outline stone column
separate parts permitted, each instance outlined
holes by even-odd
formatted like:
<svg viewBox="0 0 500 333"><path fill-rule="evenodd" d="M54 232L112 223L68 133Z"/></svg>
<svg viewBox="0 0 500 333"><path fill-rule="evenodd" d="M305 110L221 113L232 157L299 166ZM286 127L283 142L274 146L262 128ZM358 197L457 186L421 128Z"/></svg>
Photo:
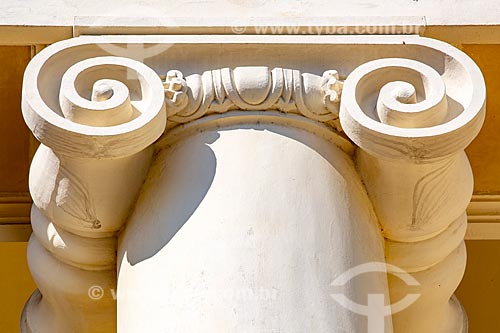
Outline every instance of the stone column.
<svg viewBox="0 0 500 333"><path fill-rule="evenodd" d="M393 303L412 292L418 292L420 296L412 305L402 309L393 309L394 332L467 332L467 320L465 312L453 294L461 280L465 269L466 257L464 238L467 225L466 209L471 198L473 189L472 171L464 150L478 133L484 119L484 112L477 112L484 107L484 82L477 67L462 53L459 57L470 70L470 79L474 87L478 87L478 99L470 98L475 94L466 91L466 86L453 87L450 83L454 75L459 76L467 67L450 67L445 75L441 76L435 69L423 63L408 59L380 59L364 64L353 71L345 82L341 118L342 127L358 147L356 164L378 216L386 242L385 249L387 262L411 274L419 283L419 289L407 284L395 274L389 274L389 287ZM470 103L464 108L463 100Z"/></svg>
<svg viewBox="0 0 500 333"><path fill-rule="evenodd" d="M165 122L162 80L149 68L134 60L115 57L99 57L81 61L69 68L62 77L59 98L61 116L53 117L52 111L34 96L38 93L25 83L23 106L25 120L42 143L33 158L29 180L30 192L34 202L31 215L33 230L28 246L28 264L38 288L26 304L21 321L21 332L116 332L116 301L112 292L116 285L116 233L123 225L149 168L153 151L149 146L162 134ZM28 65L25 81L36 77L39 63L45 61L43 54ZM59 84L50 77L43 83L49 86Z"/></svg>
<svg viewBox="0 0 500 333"><path fill-rule="evenodd" d="M379 36L319 37L310 42L307 37L293 36L276 45L264 36L233 36L202 38L195 36L82 37L50 46L35 57L27 68L23 89L23 116L37 139L42 143L33 161L29 185L34 202L32 217L33 232L27 258L38 289L27 303L21 323L21 332L247 332L278 330L290 332L317 331L375 332L467 332L466 316L453 293L462 276L466 259L463 237L466 226L465 208L472 192L472 174L463 150L478 133L484 118L484 83L478 67L465 55L446 44L414 36ZM127 58L128 45L156 44L154 58L141 62ZM117 48L123 57L109 56ZM301 51L322 56L312 59Z"/></svg>

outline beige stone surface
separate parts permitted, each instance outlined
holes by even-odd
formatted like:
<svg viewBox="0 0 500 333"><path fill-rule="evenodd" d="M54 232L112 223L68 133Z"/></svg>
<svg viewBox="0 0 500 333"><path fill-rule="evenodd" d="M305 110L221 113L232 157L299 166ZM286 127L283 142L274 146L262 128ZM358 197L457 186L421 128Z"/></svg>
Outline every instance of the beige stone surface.
<svg viewBox="0 0 500 333"><path fill-rule="evenodd" d="M411 292L407 281L384 276L340 286L345 301L376 291L394 300L391 307L381 305L377 329L389 332L466 331L466 316L453 294L465 271L464 214L473 190L471 169L463 150L478 133L484 119L485 87L480 70L467 56L448 44L416 36L224 36L87 36L54 44L41 51L28 65L24 79L22 108L25 122L42 144L33 158L30 174L30 191L34 201L31 221L35 228L28 247L28 262L39 290L29 299L20 324L24 333L36 328L43 332L77 330L83 332L114 331L116 323L119 332L158 331L167 324L168 330L263 330L272 327L293 331L328 331L340 326L348 331L363 331L374 323L360 320L344 301L334 302L327 293L328 280L362 264L386 261L390 265L381 272L395 275L402 265L419 286L419 300L396 302ZM279 293L273 303L266 299L221 298L216 288L232 291L270 289ZM105 296L97 303L87 291L94 286L102 287ZM118 297L118 323L113 298L107 291L115 289ZM176 309L158 315L148 309L151 304L158 309ZM113 251L118 252L118 272L113 269ZM390 250L383 254L383 239L389 242ZM137 53L143 43L155 44ZM113 240L121 230L118 245Z"/></svg>
<svg viewBox="0 0 500 333"><path fill-rule="evenodd" d="M384 22L419 22L418 33L444 40L459 46L478 63L485 77L488 91L486 123L478 137L467 150L474 174L474 191L479 194L500 193L500 170L498 130L500 123L496 111L500 105L500 95L496 93L500 74L497 58L499 51L500 33L498 27L498 4L492 1L470 2L439 2L443 7L437 8L435 3L420 1L401 1L388 7L385 3L374 1L368 3L328 2L291 3L283 1L273 2L273 8L269 8L260 1L244 2L228 1L224 5L224 15L240 16L244 13L246 24L304 24L312 23L325 27L333 21L337 24L353 21L323 17L330 12L340 15L358 15L357 22L369 22L362 15L384 15ZM212 25L234 25L239 19L217 19L215 15L222 15L212 3L170 3L151 1L142 5L91 1L85 4L49 0L48 2L34 1L18 1L7 4L0 16L0 43L24 45L50 43L72 37L74 31L82 33L101 32L115 33L120 31L119 20L110 17L119 15L134 16L138 14L159 17L172 26L186 24L200 25L196 31ZM26 191L28 162L26 153L29 149L28 133L19 117L20 83L23 68L29 58L29 47L0 47L0 59L6 65L0 74L2 101L0 108L6 120L0 132L0 140L10 144L0 146L0 156L4 157L0 170L0 185L5 192ZM468 267L463 281L457 292L469 315L470 332L490 332L496 329L498 318L496 311L498 288L497 269L493 263L498 261L499 245L494 241L468 241ZM109 265L110 248L114 248L114 240L105 237L102 242L83 241L56 230L51 222L41 218L37 236L58 260L80 265ZM442 260L444 255L462 237L463 225L455 229L449 228L437 237L405 247L405 243L390 243L399 253L396 260L401 264L425 266L426 262ZM5 269L18 267L22 260L6 266L1 272L7 280L6 286L16 284L15 290L6 289L6 296L14 306L1 305L6 331L18 331L17 309L34 286L26 277L28 272L22 267L12 272ZM20 195L22 203L11 203L17 198L10 196L2 202L1 223L24 222L29 221L29 211L25 209L25 197ZM488 230L493 230L499 212L489 209L474 213L474 219L487 218ZM0 249L10 261L23 255L24 251L15 245ZM439 251L429 251L417 261L409 260L406 254L415 250L412 245L419 249L439 248ZM206 17L195 20L178 19L186 13L202 13ZM461 230L452 243L444 241L446 234ZM484 231L474 237L498 237L494 231L485 236ZM413 15L409 18L394 20L392 16ZM104 27L92 27L93 22L105 22ZM232 35L232 29L213 29ZM255 13L269 18L250 19ZM94 15L105 15L107 19L97 20ZM278 22L271 16L276 15L282 16ZM314 74L321 76L319 65ZM93 251L81 251L86 246ZM61 246L61 239L68 243ZM89 19L80 16L89 14ZM457 219L451 226L459 224ZM144 21L137 19L139 25Z"/></svg>

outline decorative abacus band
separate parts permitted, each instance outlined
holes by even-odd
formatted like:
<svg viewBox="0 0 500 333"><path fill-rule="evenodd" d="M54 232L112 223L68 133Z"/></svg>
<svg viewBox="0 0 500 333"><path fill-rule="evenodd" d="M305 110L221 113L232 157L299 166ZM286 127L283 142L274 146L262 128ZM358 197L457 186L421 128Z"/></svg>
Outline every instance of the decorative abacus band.
<svg viewBox="0 0 500 333"><path fill-rule="evenodd" d="M292 69L275 68L271 70L267 67L253 67L238 67L233 70L226 68L204 72L202 75L195 74L184 78L181 72L177 70L172 70L167 73L165 83L165 92L169 127L194 120L213 113L223 113L233 110L248 110L252 111L267 110L275 110L287 113L299 114L316 121L327 123L339 130L338 118L340 97L343 83L339 79L338 73L334 70L326 71L322 77Z"/></svg>

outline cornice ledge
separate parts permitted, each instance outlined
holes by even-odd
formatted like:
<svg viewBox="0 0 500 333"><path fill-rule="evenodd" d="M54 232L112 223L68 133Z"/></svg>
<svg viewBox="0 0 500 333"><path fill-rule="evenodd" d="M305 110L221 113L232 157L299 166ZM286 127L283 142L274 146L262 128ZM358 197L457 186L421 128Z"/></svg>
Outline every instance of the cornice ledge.
<svg viewBox="0 0 500 333"><path fill-rule="evenodd" d="M471 202L468 207L467 212L469 223L500 223L500 194L474 194L472 198Z"/></svg>

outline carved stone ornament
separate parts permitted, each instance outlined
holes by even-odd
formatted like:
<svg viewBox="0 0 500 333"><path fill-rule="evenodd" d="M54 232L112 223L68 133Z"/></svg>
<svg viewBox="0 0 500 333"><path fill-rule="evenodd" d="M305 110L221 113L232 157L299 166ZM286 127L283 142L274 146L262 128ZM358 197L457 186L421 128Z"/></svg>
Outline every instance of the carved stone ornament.
<svg viewBox="0 0 500 333"><path fill-rule="evenodd" d="M484 120L485 86L480 70L465 54L445 43L415 36L185 36L86 36L49 45L29 63L24 79L22 105L24 120L41 144L33 159L30 174L33 234L28 245L28 263L38 289L26 304L21 322L21 332L300 332L372 332L375 327L386 332L467 332L466 314L453 294L463 275L466 259L464 237L467 221L465 211L473 190L472 172L464 150L478 133ZM380 317L369 317L373 292L386 298L376 310ZM411 301L397 302L412 294ZM136 52L141 44L145 53Z"/></svg>
<svg viewBox="0 0 500 333"><path fill-rule="evenodd" d="M183 74L177 70L169 70L164 81L168 118L172 125L191 121L212 113L222 113L233 110L275 110L287 113L295 113L320 122L331 124L340 131L338 120L340 98L343 82L339 80L338 72L334 70L325 71L321 77L310 73L302 74L297 70L278 68L270 70L266 67L247 66L249 67L238 67L233 70L226 68L218 70L207 71L200 75L195 74L184 79Z"/></svg>

